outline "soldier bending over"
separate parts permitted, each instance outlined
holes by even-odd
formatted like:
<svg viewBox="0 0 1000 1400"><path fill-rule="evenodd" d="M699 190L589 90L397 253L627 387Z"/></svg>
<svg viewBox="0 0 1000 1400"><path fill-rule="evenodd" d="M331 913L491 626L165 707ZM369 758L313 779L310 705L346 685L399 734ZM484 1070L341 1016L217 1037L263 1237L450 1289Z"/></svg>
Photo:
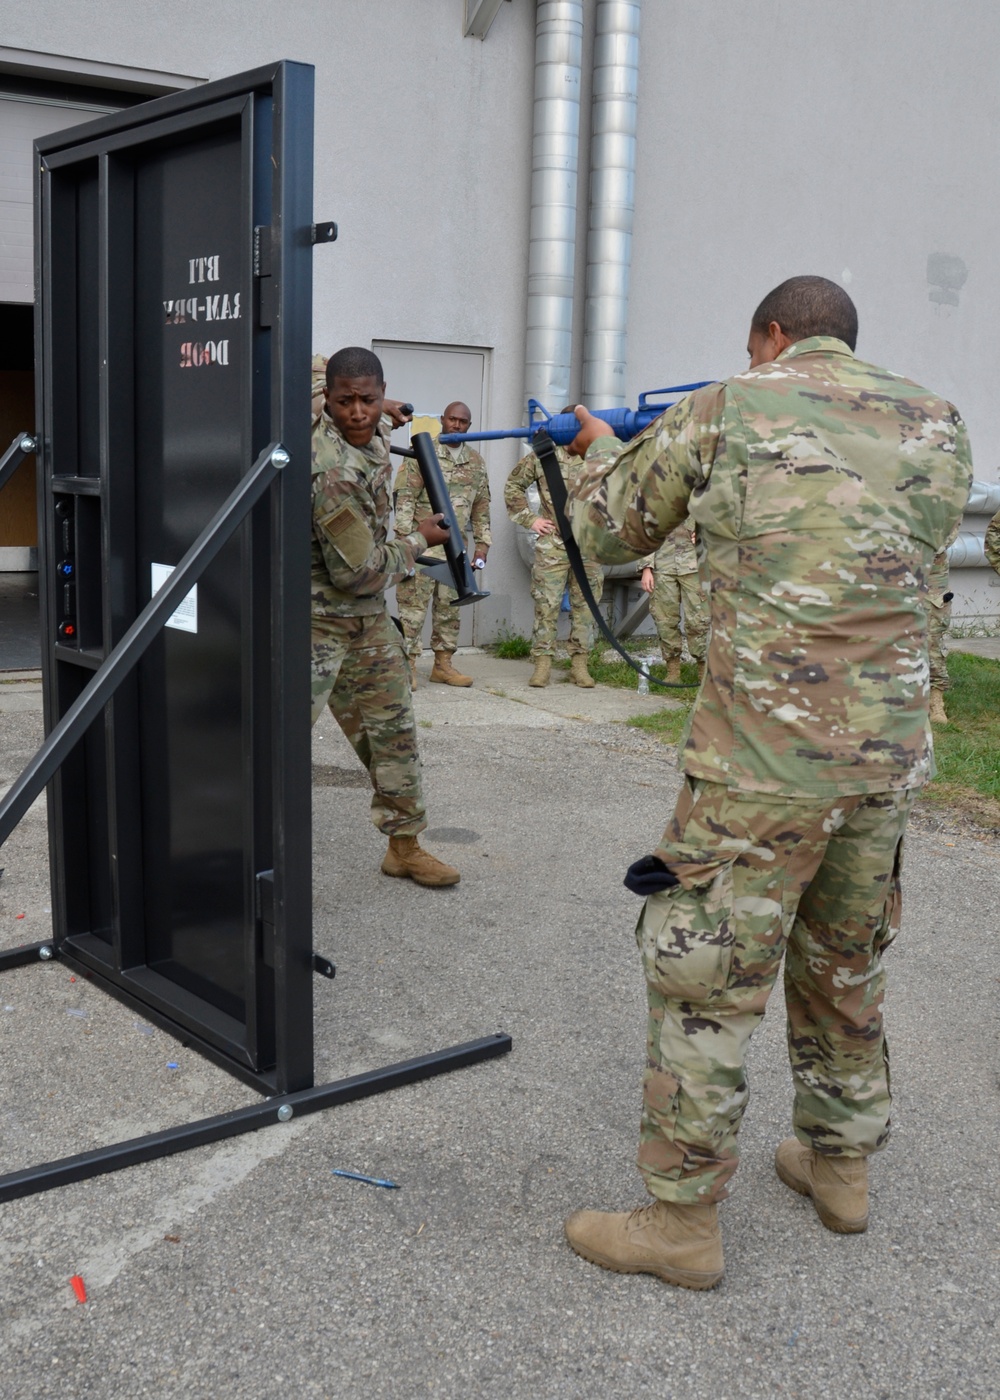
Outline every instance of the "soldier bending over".
<svg viewBox="0 0 1000 1400"><path fill-rule="evenodd" d="M412 533L387 543L392 469L387 445L392 424L382 414L385 388L381 363L369 350L351 347L338 351L327 364L325 406L314 427L312 442L312 718L314 725L326 703L369 774L374 788L373 822L390 840L382 872L434 887L457 884L460 873L421 848L416 838L426 825L409 676L399 635L386 610L384 590L409 573L422 549L448 538L437 515L423 519Z"/></svg>
<svg viewBox="0 0 1000 1400"><path fill-rule="evenodd" d="M528 452L514 467L505 486L505 505L513 522L535 532L534 560L531 572L531 594L534 605L532 655L535 665L528 685L541 688L550 684L551 666L555 651L560 608L568 583L571 627L567 645L571 660L571 680L580 687L593 688L595 683L589 673L587 663L591 637L589 610L571 567L556 521L555 512L540 460L534 452ZM569 449L556 445L555 454L567 489L573 484L583 463ZM603 571L600 564L584 555L586 575L595 597L599 602L603 585ZM533 484L537 486L541 507L538 516L529 506L526 491ZM571 404L563 412L573 412Z"/></svg>

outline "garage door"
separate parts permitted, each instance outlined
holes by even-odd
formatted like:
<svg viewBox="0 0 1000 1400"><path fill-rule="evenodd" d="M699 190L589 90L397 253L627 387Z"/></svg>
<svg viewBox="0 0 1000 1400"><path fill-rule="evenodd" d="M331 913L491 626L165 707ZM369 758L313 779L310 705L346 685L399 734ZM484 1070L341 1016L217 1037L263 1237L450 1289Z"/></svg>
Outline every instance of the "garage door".
<svg viewBox="0 0 1000 1400"><path fill-rule="evenodd" d="M0 303L32 303L33 296L33 140L93 118L116 108L39 97L0 93Z"/></svg>

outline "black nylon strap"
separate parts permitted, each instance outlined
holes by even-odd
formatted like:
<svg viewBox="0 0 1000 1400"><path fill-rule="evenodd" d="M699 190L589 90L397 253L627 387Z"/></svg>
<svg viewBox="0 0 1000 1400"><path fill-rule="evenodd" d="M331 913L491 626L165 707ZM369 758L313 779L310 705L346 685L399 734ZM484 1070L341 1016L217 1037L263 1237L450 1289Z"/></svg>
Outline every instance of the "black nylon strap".
<svg viewBox="0 0 1000 1400"><path fill-rule="evenodd" d="M681 689L690 690L696 688L682 683L670 683L656 679L626 651L607 624L591 589L581 554L566 516L567 492L552 440L543 429L532 437L532 448L541 463L552 502L557 525L573 572L586 602L603 637L638 675L645 677L649 685L664 689Z"/></svg>

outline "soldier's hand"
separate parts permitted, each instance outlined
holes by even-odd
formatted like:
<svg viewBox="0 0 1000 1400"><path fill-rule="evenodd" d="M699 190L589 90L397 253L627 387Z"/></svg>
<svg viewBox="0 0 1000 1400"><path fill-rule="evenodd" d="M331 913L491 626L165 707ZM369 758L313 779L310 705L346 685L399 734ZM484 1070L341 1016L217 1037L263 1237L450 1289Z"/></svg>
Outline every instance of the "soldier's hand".
<svg viewBox="0 0 1000 1400"><path fill-rule="evenodd" d="M443 512L426 517L418 523L417 529L424 537L429 546L440 544L449 539L450 535L448 526L442 524L444 517Z"/></svg>
<svg viewBox="0 0 1000 1400"><path fill-rule="evenodd" d="M477 547L475 551L473 562L473 567L476 567L479 562L485 565L487 558L487 551L486 547Z"/></svg>
<svg viewBox="0 0 1000 1400"><path fill-rule="evenodd" d="M412 412L404 413L404 402L385 398L384 403L384 410L391 418L394 428L399 428L412 419Z"/></svg>
<svg viewBox="0 0 1000 1400"><path fill-rule="evenodd" d="M556 526L554 522L543 517L538 517L532 523L531 530L540 535L544 535L556 532Z"/></svg>
<svg viewBox="0 0 1000 1400"><path fill-rule="evenodd" d="M651 567L643 567L641 578L641 588L646 592L651 594L654 590L654 573Z"/></svg>
<svg viewBox="0 0 1000 1400"><path fill-rule="evenodd" d="M583 405L577 405L574 411L581 426L579 432L567 449L573 454L581 458L585 457L586 451L594 441L603 436L615 436L608 424L593 415Z"/></svg>

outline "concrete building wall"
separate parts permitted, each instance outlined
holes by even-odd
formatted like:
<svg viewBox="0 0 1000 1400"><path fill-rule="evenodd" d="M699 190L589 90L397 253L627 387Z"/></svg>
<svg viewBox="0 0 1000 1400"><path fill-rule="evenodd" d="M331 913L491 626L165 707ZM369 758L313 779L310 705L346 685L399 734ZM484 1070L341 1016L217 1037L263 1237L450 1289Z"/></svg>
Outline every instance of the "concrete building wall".
<svg viewBox="0 0 1000 1400"><path fill-rule="evenodd" d="M995 255L1000 164L1000 14L988 0L879 0L807 5L795 0L645 0L642 22L638 157L629 339L628 393L690 378L723 375L743 366L749 315L764 291L795 272L819 272L848 285L861 313L860 352L953 397L970 425L979 478L1000 476L1000 399L995 390L1000 263ZM519 424L522 414L535 5L529 0L503 4L485 42L462 37L463 0L215 0L106 0L97 10L68 0L43 0L31 7L0 0L0 36L9 47L210 79L284 57L312 62L317 68L316 216L339 221L340 242L316 251L315 349L380 340L480 346L490 350L489 426ZM504 618L523 631L531 625L526 573L502 506L502 484L520 449L497 443L486 452L497 504L483 633ZM590 73L595 0L586 0L581 122L574 393L582 363ZM999 594L978 577L975 606Z"/></svg>
<svg viewBox="0 0 1000 1400"><path fill-rule="evenodd" d="M1000 12L987 0L969 0L957 9L943 0L846 0L821 5L792 0L654 1L643 6L636 203L628 373L629 394L685 379L722 376L744 367L750 314L765 292L789 275L817 272L845 285L860 309L859 354L927 385L953 399L968 422L979 479L1000 479L1000 407L995 368L1000 361L1000 260L996 255L1000 205ZM997 616L1000 582L990 570L953 570L956 617ZM983 518L968 517L963 528L983 531Z"/></svg>

